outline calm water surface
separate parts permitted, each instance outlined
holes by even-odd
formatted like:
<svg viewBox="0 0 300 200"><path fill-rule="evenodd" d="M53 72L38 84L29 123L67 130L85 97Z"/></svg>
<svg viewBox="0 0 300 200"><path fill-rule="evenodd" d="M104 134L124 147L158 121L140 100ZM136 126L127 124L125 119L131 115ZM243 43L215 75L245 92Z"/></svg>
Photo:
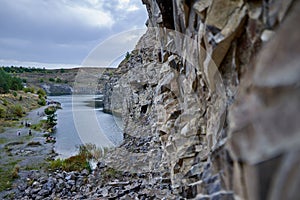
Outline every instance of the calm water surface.
<svg viewBox="0 0 300 200"><path fill-rule="evenodd" d="M101 108L96 108L89 106L89 102L93 101L95 97L94 95L83 95L77 96L67 95L65 96L49 96L49 100L50 99L57 101L61 103L62 109L57 111L58 122L56 131L54 135L56 137L55 150L59 155L59 157L65 158L70 156L76 154L78 150L78 146L84 143L91 143L95 144L99 147L108 147L115 146L121 143L123 139L122 129L116 124L120 124L120 119L115 119L112 115L108 114L102 112Z"/></svg>

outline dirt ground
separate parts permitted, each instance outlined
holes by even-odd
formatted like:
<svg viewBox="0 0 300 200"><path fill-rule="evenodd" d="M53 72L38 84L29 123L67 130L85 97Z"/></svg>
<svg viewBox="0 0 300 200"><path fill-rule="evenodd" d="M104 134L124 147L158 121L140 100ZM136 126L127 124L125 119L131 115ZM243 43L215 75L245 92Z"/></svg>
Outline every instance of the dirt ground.
<svg viewBox="0 0 300 200"><path fill-rule="evenodd" d="M13 190L16 186L18 182L18 179L26 177L28 173L33 170L39 170L43 171L47 165L47 161L55 156L53 149L53 143L46 143L44 135L46 133L33 130L31 130L33 134L29 135L30 127L26 127L24 124L26 121L32 124L37 124L43 117L41 114L45 108L45 106L29 112L27 116L21 119L15 127L5 128L4 132L0 134L0 200L8 193L8 190ZM21 131L19 136L18 131Z"/></svg>

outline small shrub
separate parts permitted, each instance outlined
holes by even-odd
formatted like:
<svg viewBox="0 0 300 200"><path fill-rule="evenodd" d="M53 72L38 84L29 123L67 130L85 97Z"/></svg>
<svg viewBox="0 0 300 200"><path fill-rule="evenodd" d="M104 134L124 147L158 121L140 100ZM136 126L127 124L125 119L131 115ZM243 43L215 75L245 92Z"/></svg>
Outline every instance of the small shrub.
<svg viewBox="0 0 300 200"><path fill-rule="evenodd" d="M41 97L40 99L39 97L38 103L39 105L44 106L46 105L46 101L45 98Z"/></svg>
<svg viewBox="0 0 300 200"><path fill-rule="evenodd" d="M12 171L12 178L14 179L19 177L19 176L18 173L19 175L20 166L19 165L15 165Z"/></svg>
<svg viewBox="0 0 300 200"><path fill-rule="evenodd" d="M19 96L19 101L22 101L23 99L22 95Z"/></svg>
<svg viewBox="0 0 300 200"><path fill-rule="evenodd" d="M61 83L63 81L59 78L56 78L56 83Z"/></svg>
<svg viewBox="0 0 300 200"><path fill-rule="evenodd" d="M17 92L15 90L13 93L14 98L15 97L17 97Z"/></svg>
<svg viewBox="0 0 300 200"><path fill-rule="evenodd" d="M97 161L107 153L108 149L109 148L102 148L104 149L98 148L97 148L95 144L88 143L84 145L81 145L79 148L79 155L82 155L88 158L88 159L92 159L97 160Z"/></svg>
<svg viewBox="0 0 300 200"><path fill-rule="evenodd" d="M12 107L13 111L13 113L15 116L22 117L23 115L23 109L21 105L19 104L16 105Z"/></svg>
<svg viewBox="0 0 300 200"><path fill-rule="evenodd" d="M96 146L92 144L87 144L85 145L81 145L79 148L79 155L81 155L89 159L92 159L93 156L91 152L95 147L96 149Z"/></svg>
<svg viewBox="0 0 300 200"><path fill-rule="evenodd" d="M127 60L129 60L130 56L130 54L131 53L127 52L125 58Z"/></svg>
<svg viewBox="0 0 300 200"><path fill-rule="evenodd" d="M46 133L42 136L45 137L47 137L52 136L48 133Z"/></svg>
<svg viewBox="0 0 300 200"><path fill-rule="evenodd" d="M50 169L54 170L58 169L62 169L64 165L64 160L60 159L56 159L56 160L50 162L50 166L49 164Z"/></svg>
<svg viewBox="0 0 300 200"><path fill-rule="evenodd" d="M37 93L39 96L40 97L41 96L42 97L46 96L46 92L42 89L40 89L42 88L38 89Z"/></svg>
<svg viewBox="0 0 300 200"><path fill-rule="evenodd" d="M46 122L46 120L40 120L40 122L36 124L32 124L31 127L31 129L38 131L41 131L44 126L44 125Z"/></svg>
<svg viewBox="0 0 300 200"><path fill-rule="evenodd" d="M66 159L65 162L65 168L62 170L71 171L83 171L81 170L86 169L90 171L91 169L86 157L82 155L77 155Z"/></svg>
<svg viewBox="0 0 300 200"><path fill-rule="evenodd" d="M0 144L3 144L7 142L7 139L5 138L0 138ZM0 158L1 160L1 156Z"/></svg>
<svg viewBox="0 0 300 200"><path fill-rule="evenodd" d="M7 110L4 106L0 105L0 118L5 118L6 116Z"/></svg>
<svg viewBox="0 0 300 200"><path fill-rule="evenodd" d="M3 100L3 105L6 106L8 105L8 103L6 99Z"/></svg>
<svg viewBox="0 0 300 200"><path fill-rule="evenodd" d="M28 88L23 88L23 91L26 93L30 92L28 93L34 93L35 91L36 90L32 87L26 87Z"/></svg>
<svg viewBox="0 0 300 200"><path fill-rule="evenodd" d="M50 83L51 82L55 82L55 79L53 78L49 78Z"/></svg>
<svg viewBox="0 0 300 200"><path fill-rule="evenodd" d="M53 128L57 123L56 124L57 119L56 116L57 116L55 112L56 112L57 108L58 107L52 106L48 106L50 107L47 107L44 111L47 116L47 120L46 122L48 127L46 128Z"/></svg>
<svg viewBox="0 0 300 200"><path fill-rule="evenodd" d="M73 156L64 160L60 159L55 160L50 162L49 168L53 170L60 169L67 171L81 171L84 169L91 171L91 169L89 163L86 158L82 155L77 155Z"/></svg>

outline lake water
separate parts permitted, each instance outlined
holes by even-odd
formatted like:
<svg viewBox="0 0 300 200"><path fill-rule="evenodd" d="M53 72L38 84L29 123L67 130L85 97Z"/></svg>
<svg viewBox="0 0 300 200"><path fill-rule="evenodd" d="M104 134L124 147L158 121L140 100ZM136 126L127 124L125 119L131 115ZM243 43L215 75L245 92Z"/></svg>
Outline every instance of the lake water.
<svg viewBox="0 0 300 200"><path fill-rule="evenodd" d="M101 108L96 108L88 104L94 101L96 97L93 95L68 95L64 96L49 96L49 99L60 102L63 109L57 111L57 116L58 122L56 131L54 135L56 137L55 150L62 159L76 154L78 150L78 146L85 143L91 143L95 144L99 147L111 147L119 145L123 139L123 135L121 125L121 120L109 114L103 113Z"/></svg>

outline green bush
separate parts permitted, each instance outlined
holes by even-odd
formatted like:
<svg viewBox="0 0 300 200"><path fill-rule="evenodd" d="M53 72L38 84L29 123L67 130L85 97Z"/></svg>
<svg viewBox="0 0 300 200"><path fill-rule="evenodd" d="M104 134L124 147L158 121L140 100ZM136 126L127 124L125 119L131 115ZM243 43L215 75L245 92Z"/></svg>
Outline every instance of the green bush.
<svg viewBox="0 0 300 200"><path fill-rule="evenodd" d="M56 83L62 83L62 80L60 78L56 78Z"/></svg>
<svg viewBox="0 0 300 200"><path fill-rule="evenodd" d="M7 110L4 106L0 105L0 118L5 118L6 116Z"/></svg>
<svg viewBox="0 0 300 200"><path fill-rule="evenodd" d="M20 94L19 99L20 102L21 100L22 102L23 98Z"/></svg>
<svg viewBox="0 0 300 200"><path fill-rule="evenodd" d="M21 105L20 104L16 104L18 105L14 105L12 108L13 110L13 114L16 116L21 117L23 116L23 109Z"/></svg>
<svg viewBox="0 0 300 200"><path fill-rule="evenodd" d="M130 53L128 51L125 56L125 59L128 60L129 60L130 56Z"/></svg>
<svg viewBox="0 0 300 200"><path fill-rule="evenodd" d="M8 102L5 98L3 101L3 105L6 106L8 105Z"/></svg>
<svg viewBox="0 0 300 200"><path fill-rule="evenodd" d="M77 155L66 159L65 162L65 169L63 170L70 171L82 171L84 169L91 170L89 163L86 157L82 155Z"/></svg>
<svg viewBox="0 0 300 200"><path fill-rule="evenodd" d="M34 93L35 91L36 90L32 87L26 87L28 88L23 88L23 91L26 93L31 92L29 93Z"/></svg>
<svg viewBox="0 0 300 200"><path fill-rule="evenodd" d="M50 166L49 164L50 169L53 169L54 170L63 168L64 164L64 160L60 159L56 159L56 160L50 162Z"/></svg>
<svg viewBox="0 0 300 200"><path fill-rule="evenodd" d="M45 98L41 97L38 101L38 104L42 106L45 106L46 105L46 101Z"/></svg>
<svg viewBox="0 0 300 200"><path fill-rule="evenodd" d="M11 80L11 82L10 89L15 90L22 90L23 88L22 81L21 79L16 77L12 77Z"/></svg>
<svg viewBox="0 0 300 200"><path fill-rule="evenodd" d="M46 96L46 94L45 90L44 90L40 88L41 89L38 89L37 93L39 96L40 97L41 96L42 97Z"/></svg>
<svg viewBox="0 0 300 200"><path fill-rule="evenodd" d="M0 68L0 93L8 93L10 89L13 90L21 90L23 88L22 81L21 79L17 77L13 77L9 74L2 69L4 68Z"/></svg>
<svg viewBox="0 0 300 200"><path fill-rule="evenodd" d="M41 131L44 127L45 122L46 124L46 120L40 120L39 123L35 124L33 124L31 125L31 129L38 131ZM46 137L50 136L49 133Z"/></svg>
<svg viewBox="0 0 300 200"><path fill-rule="evenodd" d="M64 160L60 159L55 160L50 162L50 169L54 170L59 169L61 169L65 171L81 171L84 169L91 171L91 169L88 161L86 157L82 155L77 155L73 156Z"/></svg>
<svg viewBox="0 0 300 200"><path fill-rule="evenodd" d="M17 94L14 90L13 95L15 97L17 97Z"/></svg>
<svg viewBox="0 0 300 200"><path fill-rule="evenodd" d="M50 83L51 82L55 82L55 79L53 78L49 78Z"/></svg>
<svg viewBox="0 0 300 200"><path fill-rule="evenodd" d="M44 111L47 116L47 120L46 122L48 127L46 128L52 128L57 124L56 121L57 121L56 116L57 116L56 113L57 107L53 106L49 106L51 107L47 107Z"/></svg>

